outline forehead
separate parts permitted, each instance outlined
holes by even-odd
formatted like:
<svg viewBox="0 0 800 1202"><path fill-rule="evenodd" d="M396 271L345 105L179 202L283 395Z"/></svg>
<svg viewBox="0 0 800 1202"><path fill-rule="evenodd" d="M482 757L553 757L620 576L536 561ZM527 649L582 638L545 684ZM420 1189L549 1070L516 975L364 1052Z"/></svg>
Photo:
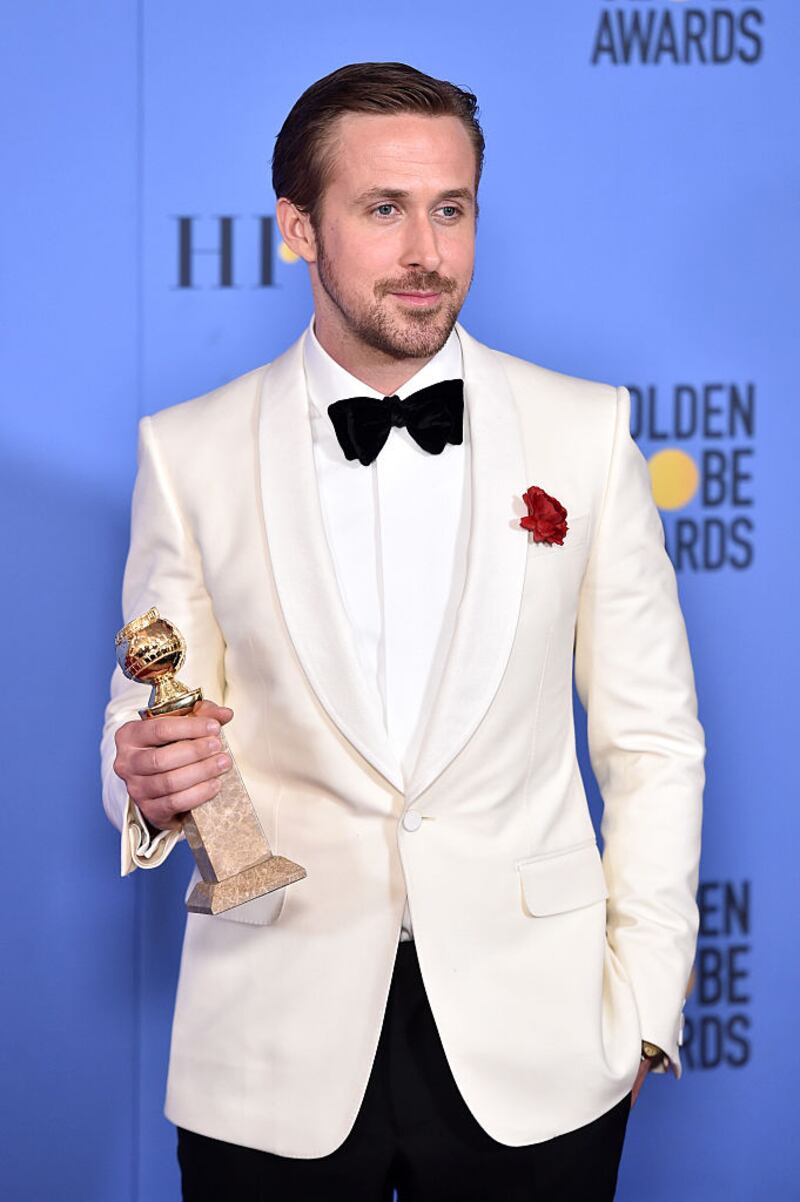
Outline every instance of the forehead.
<svg viewBox="0 0 800 1202"><path fill-rule="evenodd" d="M420 114L374 114L348 113L338 118L330 142L331 166L328 187L355 193L369 187L393 187L437 189L452 187L473 187L476 167L475 150L463 121L453 116L428 116Z"/></svg>

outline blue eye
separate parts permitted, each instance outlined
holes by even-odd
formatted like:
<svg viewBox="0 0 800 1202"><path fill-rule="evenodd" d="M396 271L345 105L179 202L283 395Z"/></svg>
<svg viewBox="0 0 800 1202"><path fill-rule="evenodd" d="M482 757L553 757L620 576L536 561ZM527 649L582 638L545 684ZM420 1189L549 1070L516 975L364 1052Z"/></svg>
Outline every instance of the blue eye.
<svg viewBox="0 0 800 1202"><path fill-rule="evenodd" d="M389 216L394 208L395 206L389 202L385 202L377 207L375 211L382 216Z"/></svg>

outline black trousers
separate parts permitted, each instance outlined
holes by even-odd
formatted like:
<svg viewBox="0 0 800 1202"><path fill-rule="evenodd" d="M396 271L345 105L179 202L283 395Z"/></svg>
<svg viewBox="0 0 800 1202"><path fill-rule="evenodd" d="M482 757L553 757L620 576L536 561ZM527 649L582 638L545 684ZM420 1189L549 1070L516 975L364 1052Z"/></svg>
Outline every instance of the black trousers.
<svg viewBox="0 0 800 1202"><path fill-rule="evenodd" d="M178 1128L178 1158L181 1170L184 1202L218 1202L222 1198L248 1202L391 1202L396 1189L398 1202L610 1202L614 1197L618 1170L631 1103L630 1092L610 1110L583 1127L537 1144L511 1148L492 1139L469 1112L450 1073L423 985L413 941L400 942L378 1048L363 1102L353 1128L342 1145L329 1155L314 1159L288 1158L223 1142Z"/></svg>

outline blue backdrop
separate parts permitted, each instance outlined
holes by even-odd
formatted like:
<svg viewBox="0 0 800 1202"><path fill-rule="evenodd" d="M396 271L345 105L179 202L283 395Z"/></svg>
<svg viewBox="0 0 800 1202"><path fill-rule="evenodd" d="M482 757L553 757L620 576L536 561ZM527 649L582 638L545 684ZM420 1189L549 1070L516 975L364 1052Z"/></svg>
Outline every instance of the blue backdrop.
<svg viewBox="0 0 800 1202"><path fill-rule="evenodd" d="M1 1197L15 1201L158 1202L179 1197L173 1130L161 1113L189 856L184 846L160 870L118 879L118 837L101 812L97 745L112 667L139 416L207 390L271 358L301 331L311 304L304 267L285 260L275 234L268 166L275 134L295 97L313 80L347 61L400 59L477 91L488 144L475 283L462 320L480 340L554 368L632 388L634 434L648 458L690 634L708 750L701 893L702 927L683 1047L684 1078L651 1077L631 1115L620 1177L620 1202L789 1200L800 1197L788 1088L799 1072L794 1002L800 983L795 947L798 825L790 682L797 677L797 540L791 526L798 420L795 393L798 256L797 88L800 28L796 0L706 3L581 0L370 8L350 0L290 7L249 0L65 0L7 7L1 56L3 421L2 430L4 705L3 907ZM581 764L597 820L600 810L577 702Z"/></svg>

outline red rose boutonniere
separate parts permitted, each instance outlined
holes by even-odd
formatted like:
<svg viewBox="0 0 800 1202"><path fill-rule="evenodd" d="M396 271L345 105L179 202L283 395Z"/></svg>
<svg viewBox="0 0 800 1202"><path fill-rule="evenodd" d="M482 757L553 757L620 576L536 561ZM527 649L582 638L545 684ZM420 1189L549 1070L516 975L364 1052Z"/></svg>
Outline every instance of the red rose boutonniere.
<svg viewBox="0 0 800 1202"><path fill-rule="evenodd" d="M551 543L562 545L568 529L566 519L567 511L559 501L545 492L542 488L532 484L523 495L528 511L527 516L520 518L520 526L533 534L534 541Z"/></svg>

